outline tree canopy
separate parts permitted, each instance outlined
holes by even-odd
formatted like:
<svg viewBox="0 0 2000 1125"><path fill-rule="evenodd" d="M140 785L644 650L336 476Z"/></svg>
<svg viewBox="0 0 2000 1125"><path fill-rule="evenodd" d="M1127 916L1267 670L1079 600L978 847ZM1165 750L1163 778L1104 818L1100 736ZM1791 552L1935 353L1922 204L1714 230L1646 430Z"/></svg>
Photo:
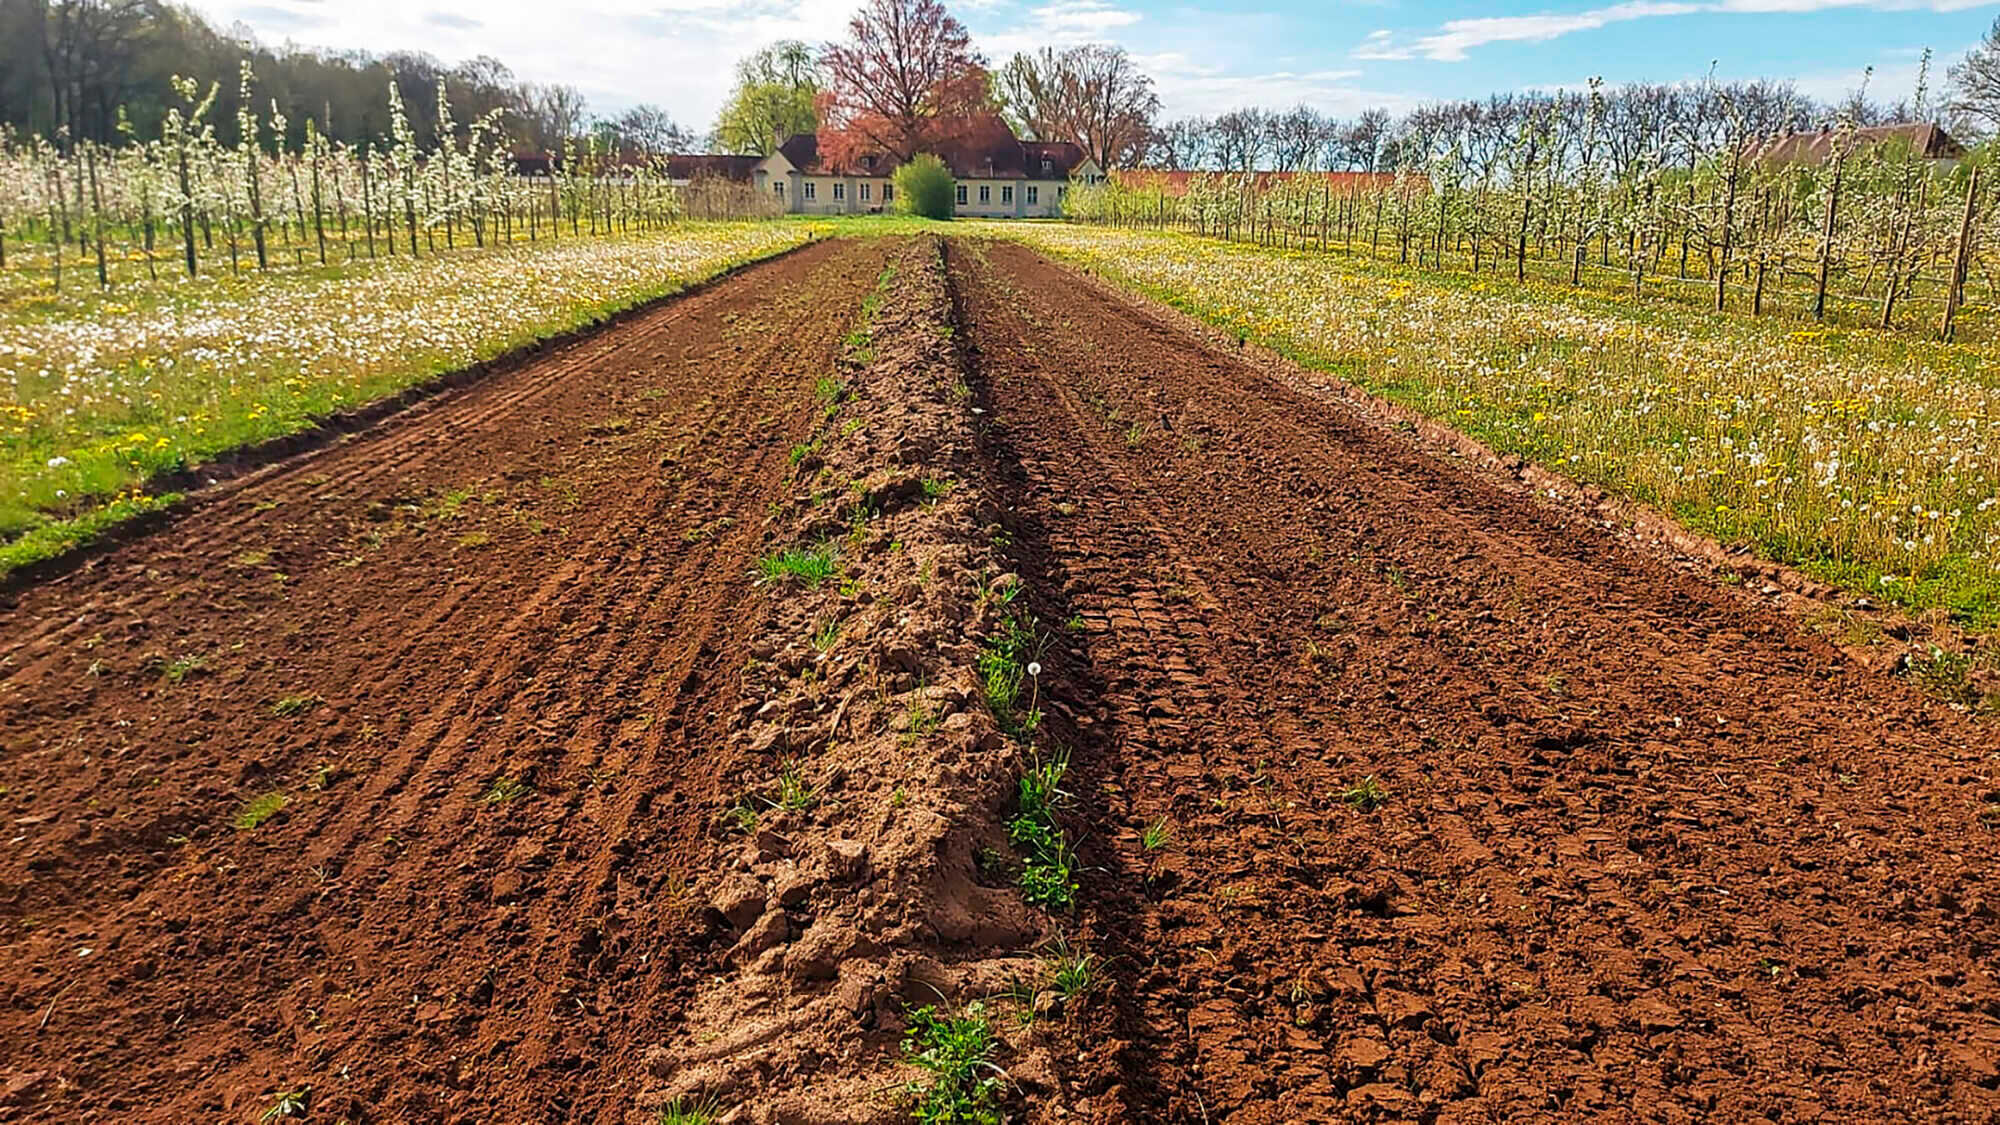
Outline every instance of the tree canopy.
<svg viewBox="0 0 2000 1125"><path fill-rule="evenodd" d="M938 0L868 0L849 23L847 39L826 45L820 58L828 83L819 100L819 144L822 157L837 165L869 152L881 152L901 161L939 143L937 133L992 107L985 61L972 49L969 32Z"/></svg>
<svg viewBox="0 0 2000 1125"><path fill-rule="evenodd" d="M789 135L816 132L819 124L816 102L825 84L812 48L799 40L784 40L766 47L737 63L735 84L714 125L716 141L725 151L768 156Z"/></svg>

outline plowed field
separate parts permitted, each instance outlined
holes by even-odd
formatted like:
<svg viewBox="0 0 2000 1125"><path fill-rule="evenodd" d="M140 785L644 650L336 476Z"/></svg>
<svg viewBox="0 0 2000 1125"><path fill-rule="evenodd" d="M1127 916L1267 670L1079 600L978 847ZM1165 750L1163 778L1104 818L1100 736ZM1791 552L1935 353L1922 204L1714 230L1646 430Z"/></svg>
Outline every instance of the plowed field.
<svg viewBox="0 0 2000 1125"><path fill-rule="evenodd" d="M1893 676L1858 665L1754 590L1728 587L1325 392L1295 371L1004 242L925 243L819 242L431 400L340 442L208 489L163 528L0 597L0 1076L0 1121L250 1122L310 1086L306 1122L650 1122L665 1093L712 1089L734 1121L907 1120L901 1015L912 1005L988 1002L1010 1121L1991 1120L2000 1115L1998 733ZM1074 909L1023 907L1003 859L1016 764L1063 747L1072 756L1061 820L1079 846ZM986 713L972 665L1018 590L1040 631L1032 701L1046 721ZM1065 1004L996 984L1052 941L1091 954L1096 977ZM760 555L818 541L842 570L808 594L755 579ZM876 306L927 299L937 321Z"/></svg>
<svg viewBox="0 0 2000 1125"><path fill-rule="evenodd" d="M281 1091L313 1085L312 1121L555 1121L618 1119L630 1105L636 1056L666 1039L690 972L684 916L656 908L686 881L717 804L711 734L743 658L738 631L766 505L778 497L811 412L813 377L829 367L883 256L861 243L821 243L643 315L336 447L241 482L166 529L65 578L23 591L5 611L0 692L11 844L0 858L0 1034L13 1104L39 1120L254 1121ZM251 832L231 824L252 800L283 792L284 809Z"/></svg>

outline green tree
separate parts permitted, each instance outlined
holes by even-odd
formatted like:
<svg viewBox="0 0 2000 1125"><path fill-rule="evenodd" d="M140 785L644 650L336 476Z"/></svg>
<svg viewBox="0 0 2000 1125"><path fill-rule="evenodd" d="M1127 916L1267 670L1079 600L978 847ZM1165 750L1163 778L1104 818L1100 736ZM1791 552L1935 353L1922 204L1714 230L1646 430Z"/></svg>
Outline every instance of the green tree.
<svg viewBox="0 0 2000 1125"><path fill-rule="evenodd" d="M771 45L738 62L736 83L717 120L715 130L717 142L728 151L767 156L790 135L817 132L816 101L824 84L811 47L798 40L786 40Z"/></svg>
<svg viewBox="0 0 2000 1125"><path fill-rule="evenodd" d="M950 220L953 214L954 179L942 160L932 154L920 154L898 168L893 178L900 207L904 212L921 217Z"/></svg>

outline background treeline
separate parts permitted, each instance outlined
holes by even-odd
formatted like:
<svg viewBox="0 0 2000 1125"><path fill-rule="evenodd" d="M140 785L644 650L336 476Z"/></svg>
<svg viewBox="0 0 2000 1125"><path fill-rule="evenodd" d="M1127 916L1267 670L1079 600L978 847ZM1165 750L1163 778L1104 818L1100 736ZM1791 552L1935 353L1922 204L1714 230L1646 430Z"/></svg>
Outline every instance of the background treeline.
<svg viewBox="0 0 2000 1125"><path fill-rule="evenodd" d="M1281 110L1248 107L1219 115L1171 120L1155 127L1136 164L1159 169L1219 171L1274 170L1392 171L1403 166L1422 167L1443 153L1454 152L1478 176L1502 161L1526 129L1538 130L1557 154L1577 155L1588 133L1615 174L1624 174L1657 152L1663 160L1690 165L1737 133L1759 136L1819 128L1843 120L1864 126L1916 121L1919 107L1911 100L1882 105L1859 89L1837 104L1814 101L1784 82L1739 81L1668 84L1639 83L1588 90L1500 93L1484 98L1424 104L1398 117L1378 108L1344 119L1304 106Z"/></svg>
<svg viewBox="0 0 2000 1125"><path fill-rule="evenodd" d="M1807 140L1776 141L1808 105L1782 86L1710 84L1606 91L1595 83L1582 91L1420 111L1352 151L1337 137L1334 163L1363 174L1273 176L1214 170L1177 176L1138 172L1070 193L1069 215L1088 221L1160 227L1524 281L1535 279L1633 297L1664 297L1702 306L1885 328L1922 326L1948 337L1969 326L1990 335L1995 289L1996 208L1992 145L1953 148L1928 125L1887 128L1858 99ZM1908 112L1887 116L1924 117L1922 85Z"/></svg>
<svg viewBox="0 0 2000 1125"><path fill-rule="evenodd" d="M159 0L0 0L0 123L16 133L69 141L122 142L121 112L138 138L158 137L176 97L171 80L179 75L218 89L213 122L219 142L237 144L238 71L246 60L258 74L258 111L275 102L287 121L286 144L302 147L308 120L323 138L354 144L384 136L390 127L389 87L395 86L419 145L436 145L437 91L445 83L460 122L479 120L498 108L506 111L496 125L509 142L527 151L557 151L564 141L589 134L620 146L652 152L683 151L693 138L658 107L641 105L609 118L594 118L583 95L573 86L520 81L501 61L483 56L452 65L417 51L382 54L264 46L247 37L218 30L191 9Z"/></svg>

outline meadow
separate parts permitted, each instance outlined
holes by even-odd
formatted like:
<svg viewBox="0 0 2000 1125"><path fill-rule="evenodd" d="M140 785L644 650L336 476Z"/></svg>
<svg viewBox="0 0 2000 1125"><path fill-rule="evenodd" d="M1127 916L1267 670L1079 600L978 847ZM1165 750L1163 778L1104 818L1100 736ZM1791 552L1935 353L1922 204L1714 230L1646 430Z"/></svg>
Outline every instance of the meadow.
<svg viewBox="0 0 2000 1125"><path fill-rule="evenodd" d="M58 552L104 526L162 503L145 486L160 476L228 450L302 429L327 416L671 293L723 270L801 244L820 228L799 222L683 222L649 233L539 242L424 257L385 257L280 271L129 282L105 292L81 286L0 301L0 573Z"/></svg>
<svg viewBox="0 0 2000 1125"><path fill-rule="evenodd" d="M1993 344L1941 343L1909 333L1799 325L1575 290L1561 285L1432 273L1312 252L1222 242L1185 234L1069 224L993 228L1439 420L1489 444L1663 510L1692 528L1868 596L1914 609L1942 609L1961 625L1990 629L2000 618L1999 396Z"/></svg>

